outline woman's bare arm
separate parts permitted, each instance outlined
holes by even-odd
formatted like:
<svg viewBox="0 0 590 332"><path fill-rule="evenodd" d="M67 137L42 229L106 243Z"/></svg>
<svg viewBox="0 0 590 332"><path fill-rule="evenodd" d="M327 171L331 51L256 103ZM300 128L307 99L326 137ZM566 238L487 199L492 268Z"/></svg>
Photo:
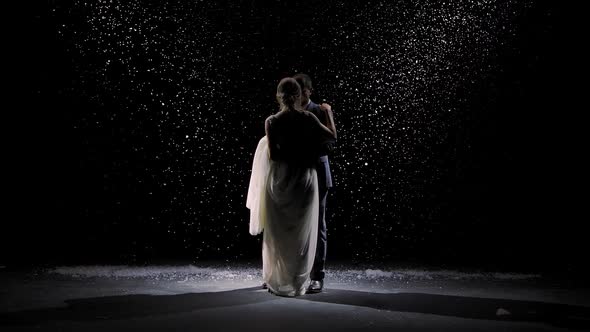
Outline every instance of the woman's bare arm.
<svg viewBox="0 0 590 332"><path fill-rule="evenodd" d="M327 127L332 130L334 135L334 139L337 139L336 128L335 123L333 117L333 113L330 105L326 103L322 103L319 108L324 111L326 120L327 120Z"/></svg>
<svg viewBox="0 0 590 332"><path fill-rule="evenodd" d="M325 144L336 141L336 131L332 115L328 117L328 126L323 125L319 119L312 113L308 112L310 116L313 120L314 124L318 129L319 132L320 144Z"/></svg>

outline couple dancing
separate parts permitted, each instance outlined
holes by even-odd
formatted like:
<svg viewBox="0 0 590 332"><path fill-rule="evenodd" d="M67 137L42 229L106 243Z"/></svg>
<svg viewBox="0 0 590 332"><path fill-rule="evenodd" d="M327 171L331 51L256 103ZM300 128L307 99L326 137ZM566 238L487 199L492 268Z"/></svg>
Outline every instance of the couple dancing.
<svg viewBox="0 0 590 332"><path fill-rule="evenodd" d="M291 78L284 78L278 84L276 97L280 107L280 111L266 119L265 126L266 135L259 141L254 158L246 205L250 210L250 234L255 235L263 232L263 273L264 287L274 294L282 296L296 296L314 292L321 292L323 288L324 270L326 255L326 235L325 208L328 189L332 184L327 154L336 140L336 130L330 105L326 104L318 105L309 100L312 90L311 78L304 74L298 74Z"/></svg>

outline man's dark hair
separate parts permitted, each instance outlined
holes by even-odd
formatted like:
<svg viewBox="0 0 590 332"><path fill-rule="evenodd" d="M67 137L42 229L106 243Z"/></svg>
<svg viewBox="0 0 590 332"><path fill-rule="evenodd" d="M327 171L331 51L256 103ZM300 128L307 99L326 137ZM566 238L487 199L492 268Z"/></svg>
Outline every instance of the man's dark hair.
<svg viewBox="0 0 590 332"><path fill-rule="evenodd" d="M302 73L299 73L293 76L293 77L297 82L300 86L302 90L303 89L313 90L312 86L312 82L310 77L306 74Z"/></svg>

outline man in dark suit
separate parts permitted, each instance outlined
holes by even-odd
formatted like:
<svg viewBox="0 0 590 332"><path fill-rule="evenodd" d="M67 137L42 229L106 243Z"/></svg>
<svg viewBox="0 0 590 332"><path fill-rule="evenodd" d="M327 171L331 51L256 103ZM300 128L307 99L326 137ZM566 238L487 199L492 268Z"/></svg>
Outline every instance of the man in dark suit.
<svg viewBox="0 0 590 332"><path fill-rule="evenodd" d="M319 193L319 203L318 234L316 254L310 277L311 281L307 291L309 293L318 293L322 291L324 282L325 272L325 265L327 249L327 233L326 218L325 214L328 191L333 185L328 157L328 153L332 151L334 145L327 145L322 150L316 166L318 179ZM311 101L310 97L313 91L312 82L309 76L302 73L292 76L300 85L302 92L301 100L303 109L312 112L325 126L329 125L325 109L331 109L331 105L324 103L319 105Z"/></svg>

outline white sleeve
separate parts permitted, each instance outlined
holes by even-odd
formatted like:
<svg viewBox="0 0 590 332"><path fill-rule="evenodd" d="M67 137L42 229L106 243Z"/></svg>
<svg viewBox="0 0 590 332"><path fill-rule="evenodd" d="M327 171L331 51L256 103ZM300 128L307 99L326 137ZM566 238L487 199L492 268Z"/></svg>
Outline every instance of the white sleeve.
<svg viewBox="0 0 590 332"><path fill-rule="evenodd" d="M250 211L249 231L251 235L256 235L261 233L264 229L266 217L266 211L263 205L265 201L266 189L266 183L269 171L270 161L269 162L268 143L266 136L265 136L260 139L254 156L249 185L246 206Z"/></svg>

